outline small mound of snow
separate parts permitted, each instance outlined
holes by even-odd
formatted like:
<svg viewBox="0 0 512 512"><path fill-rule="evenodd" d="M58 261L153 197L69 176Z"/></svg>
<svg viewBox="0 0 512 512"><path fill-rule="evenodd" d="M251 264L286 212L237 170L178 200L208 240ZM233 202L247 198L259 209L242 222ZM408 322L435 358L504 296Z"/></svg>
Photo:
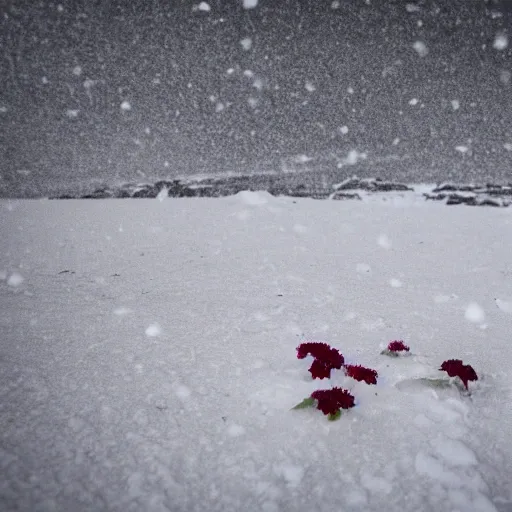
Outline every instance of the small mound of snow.
<svg viewBox="0 0 512 512"><path fill-rule="evenodd" d="M13 272L9 278L8 277L7 283L9 286L16 287L20 286L23 283L24 279L22 275L16 272Z"/></svg>
<svg viewBox="0 0 512 512"><path fill-rule="evenodd" d="M242 191L233 196L236 198L242 203L248 205L260 205L267 204L273 197L271 194L265 191L260 191L256 192L250 191Z"/></svg>

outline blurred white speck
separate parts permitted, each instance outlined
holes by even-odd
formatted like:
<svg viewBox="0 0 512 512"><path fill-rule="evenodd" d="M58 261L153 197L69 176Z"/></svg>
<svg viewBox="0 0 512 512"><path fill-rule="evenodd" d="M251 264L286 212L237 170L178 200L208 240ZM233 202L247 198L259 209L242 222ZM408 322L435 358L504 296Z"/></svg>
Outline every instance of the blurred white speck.
<svg viewBox="0 0 512 512"><path fill-rule="evenodd" d="M75 66L72 71L74 75L79 76L80 76L82 72L82 68L79 66Z"/></svg>
<svg viewBox="0 0 512 512"><path fill-rule="evenodd" d="M249 97L247 101L248 101L249 106L252 108L256 108L258 104L259 103L257 98L251 97Z"/></svg>
<svg viewBox="0 0 512 512"><path fill-rule="evenodd" d="M418 5L411 3L407 3L405 7L407 12L411 13L420 11L420 7Z"/></svg>
<svg viewBox="0 0 512 512"><path fill-rule="evenodd" d="M252 78L254 75L254 73L250 70L244 70L243 75L249 78Z"/></svg>
<svg viewBox="0 0 512 512"><path fill-rule="evenodd" d="M469 150L468 146L460 145L455 147L455 150L463 154L467 153Z"/></svg>
<svg viewBox="0 0 512 512"><path fill-rule="evenodd" d="M455 111L459 109L460 107L460 102L457 100L451 100L451 105L453 110Z"/></svg>
<svg viewBox="0 0 512 512"><path fill-rule="evenodd" d="M384 234L380 234L377 240L378 245L383 248L386 249L391 249L392 245L390 240L387 235Z"/></svg>
<svg viewBox="0 0 512 512"><path fill-rule="evenodd" d="M331 8L334 9L338 9L340 8L340 4L339 0L334 0L331 4Z"/></svg>
<svg viewBox="0 0 512 512"><path fill-rule="evenodd" d="M59 12L63 12L64 10L64 8L60 3L57 7L57 11Z"/></svg>
<svg viewBox="0 0 512 512"><path fill-rule="evenodd" d="M183 385L179 385L176 389L175 394L181 399L186 399L190 397L191 396L191 392L189 388Z"/></svg>
<svg viewBox="0 0 512 512"><path fill-rule="evenodd" d="M68 109L66 112L67 117L70 118L77 118L79 113L79 110L73 109Z"/></svg>
<svg viewBox="0 0 512 512"><path fill-rule="evenodd" d="M307 81L305 84L305 87L308 92L314 92L316 89L315 85L311 82Z"/></svg>
<svg viewBox="0 0 512 512"><path fill-rule="evenodd" d="M512 151L512 143L504 143L503 145L504 149L508 151Z"/></svg>
<svg viewBox="0 0 512 512"><path fill-rule="evenodd" d="M122 111L130 111L131 109L132 108L130 103L126 100L121 103L120 107Z"/></svg>
<svg viewBox="0 0 512 512"><path fill-rule="evenodd" d="M482 323L485 319L485 315L484 310L475 302L471 302L467 307L465 313L465 319L473 323Z"/></svg>
<svg viewBox="0 0 512 512"><path fill-rule="evenodd" d="M348 87L347 90L348 93L350 94L354 94L354 89L352 87Z"/></svg>
<svg viewBox="0 0 512 512"><path fill-rule="evenodd" d="M505 50L508 46L508 36L504 33L500 33L495 36L495 38L493 44L493 48L500 51Z"/></svg>
<svg viewBox="0 0 512 512"><path fill-rule="evenodd" d="M348 127L345 125L341 127L340 127L339 131L344 135L346 135L349 131Z"/></svg>
<svg viewBox="0 0 512 512"><path fill-rule="evenodd" d="M394 139L392 143L392 144L396 146L397 145L398 145L400 141L400 137L399 139L398 137Z"/></svg>
<svg viewBox="0 0 512 512"><path fill-rule="evenodd" d="M417 26L420 27L424 26L423 25L423 21L422 20L418 20L417 22Z"/></svg>
<svg viewBox="0 0 512 512"><path fill-rule="evenodd" d="M145 332L146 336L151 337L155 337L160 336L162 331L159 325L155 323L156 324L151 324L146 330Z"/></svg>
<svg viewBox="0 0 512 512"><path fill-rule="evenodd" d="M210 5L206 2L205 3L204 1L198 4L197 9L200 11L207 12L211 11L211 9Z"/></svg>
<svg viewBox="0 0 512 512"><path fill-rule="evenodd" d="M225 72L229 75L233 74L235 70L232 68L230 68Z"/></svg>
<svg viewBox="0 0 512 512"><path fill-rule="evenodd" d="M503 85L509 85L512 79L512 72L508 70L501 70L500 73L500 80Z"/></svg>
<svg viewBox="0 0 512 512"><path fill-rule="evenodd" d="M414 98L409 101L409 105L414 106L418 104L419 102L420 101L416 98Z"/></svg>
<svg viewBox="0 0 512 512"><path fill-rule="evenodd" d="M420 57L425 57L427 56L429 51L426 45L426 44L421 41L417 41L413 43L413 49L417 52Z"/></svg>
<svg viewBox="0 0 512 512"><path fill-rule="evenodd" d="M358 273L365 274L370 274L371 272L371 266L365 263L358 263L356 266L356 270Z"/></svg>
<svg viewBox="0 0 512 512"><path fill-rule="evenodd" d="M218 102L215 107L215 112L217 112L218 113L223 111L225 107L223 103L219 102Z"/></svg>
<svg viewBox="0 0 512 512"><path fill-rule="evenodd" d="M16 272L13 272L9 278L8 277L7 283L9 286L16 287L20 286L23 283L24 279L22 275Z"/></svg>
<svg viewBox="0 0 512 512"><path fill-rule="evenodd" d="M48 84L49 82L47 77L45 76L43 76L41 80L42 83L44 84Z"/></svg>
<svg viewBox="0 0 512 512"><path fill-rule="evenodd" d="M245 434L245 428L242 426L235 424L233 424L228 427L228 434L232 437L238 437L244 434Z"/></svg>
<svg viewBox="0 0 512 512"><path fill-rule="evenodd" d="M161 202L168 198L169 196L169 190L165 187L163 187L157 195L156 198L157 199Z"/></svg>
<svg viewBox="0 0 512 512"><path fill-rule="evenodd" d="M263 89L263 81L260 79L255 79L255 81L253 83L253 87L254 87L259 90Z"/></svg>
<svg viewBox="0 0 512 512"><path fill-rule="evenodd" d="M250 50L252 46L252 39L248 37L241 40L240 43L243 49L246 51Z"/></svg>
<svg viewBox="0 0 512 512"><path fill-rule="evenodd" d="M123 307L119 307L114 310L113 313L118 316L125 316L131 313L132 312L129 308Z"/></svg>
<svg viewBox="0 0 512 512"><path fill-rule="evenodd" d="M402 283L399 279L393 278L389 281L391 287L395 288L399 288L402 287Z"/></svg>
<svg viewBox="0 0 512 512"><path fill-rule="evenodd" d="M258 0L242 0L244 10L245 9L250 9L255 8L258 4Z"/></svg>

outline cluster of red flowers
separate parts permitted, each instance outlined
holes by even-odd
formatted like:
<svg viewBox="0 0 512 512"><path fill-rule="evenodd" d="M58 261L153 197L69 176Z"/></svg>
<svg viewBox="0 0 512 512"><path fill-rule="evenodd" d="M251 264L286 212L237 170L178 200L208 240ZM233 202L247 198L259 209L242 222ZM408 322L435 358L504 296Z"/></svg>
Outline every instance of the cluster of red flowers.
<svg viewBox="0 0 512 512"><path fill-rule="evenodd" d="M309 355L313 356L314 360L309 370L313 379L330 378L331 370L344 368L345 374L353 379L370 384L377 384L378 374L375 370L358 365L345 365L343 355L336 349L323 342L307 342L297 346L297 358L302 359ZM338 387L325 390L317 390L295 408L311 407L316 403L316 407L331 419L337 419L341 413L341 409L348 409L355 406L355 398L349 391ZM478 377L475 371L470 365L466 365L460 360L451 359L443 362L440 369L447 372L450 377L459 377L467 390L469 381L477 381ZM382 353L397 355L402 352L409 352L410 348L401 341L393 341L388 344L387 350Z"/></svg>
<svg viewBox="0 0 512 512"><path fill-rule="evenodd" d="M358 381L363 381L369 384L377 384L377 380L378 374L376 370L371 369L363 367L360 365L345 365L344 367L346 375Z"/></svg>
<svg viewBox="0 0 512 512"><path fill-rule="evenodd" d="M340 369L344 363L344 357L337 349L331 348L328 344L320 342L307 342L297 346L297 356L299 359L303 359L308 355L313 356L314 360L309 370L311 373L313 379L317 378L321 379L326 378L330 378L330 373L332 369Z"/></svg>
<svg viewBox="0 0 512 512"><path fill-rule="evenodd" d="M321 410L326 415L330 414L334 415L341 409L348 409L355 406L355 400L349 391L338 387L327 390L317 390L311 394L311 398L318 400L317 409Z"/></svg>
<svg viewBox="0 0 512 512"><path fill-rule="evenodd" d="M391 352L400 352L404 351L409 352L410 348L406 345L405 345L403 341L399 340L401 341L393 341L388 344L387 350Z"/></svg>
<svg viewBox="0 0 512 512"><path fill-rule="evenodd" d="M462 381L466 389L468 389L468 381L475 381L479 379L475 371L471 365L464 365L462 360L451 359L443 362L440 369L442 371L446 371L450 377L459 377Z"/></svg>
<svg viewBox="0 0 512 512"><path fill-rule="evenodd" d="M317 378L321 379L330 377L331 370L344 368L346 374L356 380L365 382L368 384L376 384L378 375L377 371L357 365L344 365L344 357L337 349L331 348L328 344L321 342L307 342L297 346L297 357L302 360L308 355L313 356L314 360L309 370L313 379ZM355 406L355 400L348 390L335 387L328 390L320 390L313 392L310 398L317 401L317 408L327 415L334 419L341 409L347 409Z"/></svg>

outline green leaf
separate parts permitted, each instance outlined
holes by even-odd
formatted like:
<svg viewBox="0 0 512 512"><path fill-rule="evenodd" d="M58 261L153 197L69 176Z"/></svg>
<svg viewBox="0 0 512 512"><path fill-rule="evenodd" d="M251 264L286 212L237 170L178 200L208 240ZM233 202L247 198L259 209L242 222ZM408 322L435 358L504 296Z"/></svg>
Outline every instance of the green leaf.
<svg viewBox="0 0 512 512"><path fill-rule="evenodd" d="M302 409L312 407L315 405L316 400L311 397L308 397L303 400L303 401L292 408L292 410L298 409Z"/></svg>
<svg viewBox="0 0 512 512"><path fill-rule="evenodd" d="M341 409L337 409L339 410L335 412L337 413L332 414L332 413L328 415L328 420L331 421L335 421L339 419L340 419L341 415Z"/></svg>

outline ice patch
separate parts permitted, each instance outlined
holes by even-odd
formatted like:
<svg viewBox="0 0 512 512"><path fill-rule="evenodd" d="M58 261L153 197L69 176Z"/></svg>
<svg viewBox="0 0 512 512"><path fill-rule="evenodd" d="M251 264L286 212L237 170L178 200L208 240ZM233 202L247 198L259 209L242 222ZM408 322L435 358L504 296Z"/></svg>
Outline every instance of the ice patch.
<svg viewBox="0 0 512 512"><path fill-rule="evenodd" d="M402 287L402 283L399 279L393 278L389 281L390 286L394 288L398 288Z"/></svg>
<svg viewBox="0 0 512 512"><path fill-rule="evenodd" d="M465 319L473 323L481 323L485 321L485 313L483 309L475 302L471 302L467 307L465 313Z"/></svg>
<svg viewBox="0 0 512 512"><path fill-rule="evenodd" d="M7 285L14 287L18 287L19 286L23 283L24 279L22 275L17 272L13 272L10 276L7 281Z"/></svg>
<svg viewBox="0 0 512 512"><path fill-rule="evenodd" d="M391 249L392 245L390 240L387 235L383 234L379 235L379 236L377 241L379 246L383 248L388 250Z"/></svg>
<svg viewBox="0 0 512 512"><path fill-rule="evenodd" d="M146 336L151 337L155 337L160 336L162 332L161 328L158 324L154 323L149 326L148 327L145 332Z"/></svg>

